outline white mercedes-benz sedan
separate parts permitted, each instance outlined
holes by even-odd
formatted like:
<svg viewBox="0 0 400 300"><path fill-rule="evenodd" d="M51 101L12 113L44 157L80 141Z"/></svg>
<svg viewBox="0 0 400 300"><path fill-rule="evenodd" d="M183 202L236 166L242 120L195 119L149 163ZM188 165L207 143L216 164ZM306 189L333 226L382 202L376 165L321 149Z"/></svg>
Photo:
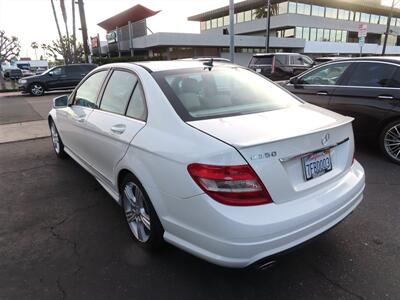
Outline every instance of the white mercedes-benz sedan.
<svg viewBox="0 0 400 300"><path fill-rule="evenodd" d="M54 149L58 157L70 156L94 176L103 187L124 209L126 220L135 239L146 248L156 248L165 241L215 264L231 267L243 267L262 262L276 254L300 244L326 231L349 215L362 200L365 184L364 169L354 158L354 142L351 118L305 103L262 76L239 66L226 63L187 61L153 62L110 64L99 67L86 76L69 97L63 96L55 98L48 118Z"/></svg>

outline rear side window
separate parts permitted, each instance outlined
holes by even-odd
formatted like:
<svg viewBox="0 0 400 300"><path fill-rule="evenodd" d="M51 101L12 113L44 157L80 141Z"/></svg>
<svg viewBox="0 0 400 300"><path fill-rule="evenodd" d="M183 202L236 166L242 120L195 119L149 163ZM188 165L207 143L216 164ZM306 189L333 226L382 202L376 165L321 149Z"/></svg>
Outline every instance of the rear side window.
<svg viewBox="0 0 400 300"><path fill-rule="evenodd" d="M106 111L119 114L124 115L129 101L131 97L134 88L138 80L136 76L129 72L116 70L113 73L108 83L102 98L100 109Z"/></svg>
<svg viewBox="0 0 400 300"><path fill-rule="evenodd" d="M263 77L245 69L237 67L215 67L210 70L206 68L187 69L159 72L152 74L177 112L184 121L188 121L256 113L280 109L299 104L301 103L289 93Z"/></svg>
<svg viewBox="0 0 400 300"><path fill-rule="evenodd" d="M126 115L133 118L144 121L147 119L147 111L145 99L143 90L141 85L140 82L138 82L132 95L129 104Z"/></svg>
<svg viewBox="0 0 400 300"><path fill-rule="evenodd" d="M351 86L382 87L387 86L392 76L396 69L396 66L389 64L383 63L365 62L360 63L356 63L355 68L348 81L346 85Z"/></svg>
<svg viewBox="0 0 400 300"><path fill-rule="evenodd" d="M253 57L252 62L252 64L257 65L272 65L273 61L273 56L264 56L266 57L260 56L262 57Z"/></svg>
<svg viewBox="0 0 400 300"><path fill-rule="evenodd" d="M339 63L337 64L330 64L316 69L306 74L299 79L299 84L320 85L336 85L348 67L349 67L350 63Z"/></svg>
<svg viewBox="0 0 400 300"><path fill-rule="evenodd" d="M86 79L78 89L77 89L75 97L75 105L94 108L96 107L97 96L104 80L107 74L108 70L97 72L92 75Z"/></svg>
<svg viewBox="0 0 400 300"><path fill-rule="evenodd" d="M393 76L389 82L388 87L400 88L400 68L398 67L396 67L396 70Z"/></svg>

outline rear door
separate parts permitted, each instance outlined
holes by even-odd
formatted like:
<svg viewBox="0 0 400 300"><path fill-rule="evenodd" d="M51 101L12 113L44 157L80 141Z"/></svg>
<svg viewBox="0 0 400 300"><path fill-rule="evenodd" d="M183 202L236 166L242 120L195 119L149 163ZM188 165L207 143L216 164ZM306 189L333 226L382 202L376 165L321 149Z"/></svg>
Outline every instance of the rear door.
<svg viewBox="0 0 400 300"><path fill-rule="evenodd" d="M100 108L93 111L88 118L87 123L87 132L85 136L85 143L87 146L87 153L86 158L89 164L95 168L109 183L113 182L114 169L117 164L123 157L128 149L129 145L137 133L145 126L147 117L147 111L143 89L138 77L131 71L116 68L113 72L105 88L100 104Z"/></svg>
<svg viewBox="0 0 400 300"><path fill-rule="evenodd" d="M316 68L299 77L296 84L288 83L285 87L291 92L297 95L304 100L312 104L320 106L324 108L328 108L330 99L331 96L341 82L351 64L350 62L343 62L341 63L333 63Z"/></svg>
<svg viewBox="0 0 400 300"><path fill-rule="evenodd" d="M339 88L334 90L329 105L329 109L345 115L351 116L355 118L353 126L356 133L361 136L367 136L375 133L378 126L395 105L395 99L399 99L399 94L398 89L390 87L391 81L398 67L394 64L390 63L373 61L367 61L363 62L356 62L350 73L346 77Z"/></svg>

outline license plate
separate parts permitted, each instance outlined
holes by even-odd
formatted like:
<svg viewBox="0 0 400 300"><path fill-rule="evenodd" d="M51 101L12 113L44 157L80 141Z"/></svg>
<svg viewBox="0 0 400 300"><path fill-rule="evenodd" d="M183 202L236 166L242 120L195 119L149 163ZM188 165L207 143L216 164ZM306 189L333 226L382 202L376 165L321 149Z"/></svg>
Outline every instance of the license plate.
<svg viewBox="0 0 400 300"><path fill-rule="evenodd" d="M313 179L322 175L332 170L332 163L330 154L330 150L323 151L307 155L302 158L303 168L304 177L306 181Z"/></svg>

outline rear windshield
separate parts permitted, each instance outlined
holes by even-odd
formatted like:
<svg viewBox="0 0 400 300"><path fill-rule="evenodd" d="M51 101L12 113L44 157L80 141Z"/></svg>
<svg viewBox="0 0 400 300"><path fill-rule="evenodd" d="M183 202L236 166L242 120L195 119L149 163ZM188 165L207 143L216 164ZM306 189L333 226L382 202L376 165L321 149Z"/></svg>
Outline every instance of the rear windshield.
<svg viewBox="0 0 400 300"><path fill-rule="evenodd" d="M237 67L213 67L211 71L202 68L167 71L151 73L156 80L172 105L181 118L185 121L197 120L239 115L269 111L285 108L294 105L300 104L299 100L264 77L243 68Z"/></svg>
<svg viewBox="0 0 400 300"><path fill-rule="evenodd" d="M251 64L258 65L272 65L273 61L273 56L263 56L259 57L253 57L252 60Z"/></svg>

